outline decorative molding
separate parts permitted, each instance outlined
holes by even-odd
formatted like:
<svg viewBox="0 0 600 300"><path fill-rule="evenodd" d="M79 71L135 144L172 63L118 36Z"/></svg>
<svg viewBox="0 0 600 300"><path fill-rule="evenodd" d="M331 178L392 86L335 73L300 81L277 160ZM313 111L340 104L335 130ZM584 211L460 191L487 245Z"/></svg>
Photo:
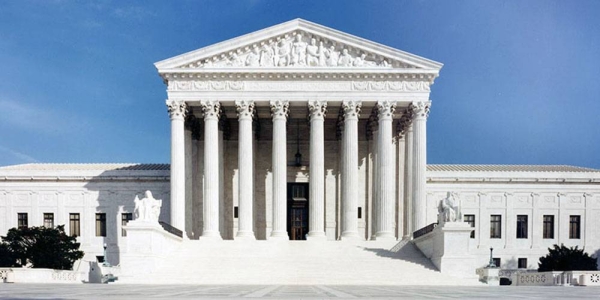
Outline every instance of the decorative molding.
<svg viewBox="0 0 600 300"><path fill-rule="evenodd" d="M430 110L431 105L431 101L415 101L410 104L409 108L410 108L412 112L412 116L413 120L416 119L428 118Z"/></svg>
<svg viewBox="0 0 600 300"><path fill-rule="evenodd" d="M236 100L235 103L236 107L237 115L239 119L252 119L255 111L255 108L254 101L250 100Z"/></svg>
<svg viewBox="0 0 600 300"><path fill-rule="evenodd" d="M285 76L262 75L255 79L251 79L247 81L239 80L196 80L192 79L188 80L172 80L168 81L168 91L260 91L264 90L277 91L302 90L344 91L373 91L377 92L381 91L404 92L430 92L430 83L426 81L353 81L345 80L341 77L332 76L332 80L328 81L321 81L317 78L308 80L302 79L295 81L288 81L289 77ZM267 81L270 79L280 81Z"/></svg>
<svg viewBox="0 0 600 300"><path fill-rule="evenodd" d="M392 119L396 106L396 101L383 100L379 100L376 105L377 111L377 116L379 120L384 119Z"/></svg>
<svg viewBox="0 0 600 300"><path fill-rule="evenodd" d="M309 116L311 119L316 118L321 118L321 119L325 117L327 109L327 101L323 100L309 100L308 102L308 106Z"/></svg>
<svg viewBox="0 0 600 300"><path fill-rule="evenodd" d="M262 41L239 47L179 66L179 68L189 69L206 68L273 68L298 67L307 68L316 67L325 68L329 67L380 68L417 68L411 65L344 44L324 37L308 33L301 30L297 30L273 37L269 37Z"/></svg>
<svg viewBox="0 0 600 300"><path fill-rule="evenodd" d="M345 100L342 102L342 106L341 106L343 110L344 118L358 118L360 114L361 108L361 101L353 100Z"/></svg>
<svg viewBox="0 0 600 300"><path fill-rule="evenodd" d="M287 119L289 111L289 103L288 101L280 100L273 100L271 101L270 102L271 114L273 119L280 118L285 118Z"/></svg>
<svg viewBox="0 0 600 300"><path fill-rule="evenodd" d="M204 115L204 119L219 119L220 113L221 111L219 102L215 100L202 100L201 103L201 108Z"/></svg>
<svg viewBox="0 0 600 300"><path fill-rule="evenodd" d="M179 118L183 119L186 117L187 111L187 106L185 102L186 101L166 100L166 104L169 115L171 119Z"/></svg>

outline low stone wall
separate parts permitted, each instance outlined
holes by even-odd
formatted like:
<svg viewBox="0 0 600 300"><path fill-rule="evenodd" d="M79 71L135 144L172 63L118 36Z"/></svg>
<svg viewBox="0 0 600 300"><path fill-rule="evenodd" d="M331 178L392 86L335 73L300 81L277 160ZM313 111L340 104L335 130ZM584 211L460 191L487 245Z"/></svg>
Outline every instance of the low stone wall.
<svg viewBox="0 0 600 300"><path fill-rule="evenodd" d="M565 272L557 271L550 271L548 272L541 272L521 273L517 273L517 280L513 284L520 286L550 286L571 285L570 276L565 275Z"/></svg>
<svg viewBox="0 0 600 300"><path fill-rule="evenodd" d="M0 280L6 283L67 283L71 284L76 283L83 283L86 277L83 272L64 270L43 269L33 268L0 268Z"/></svg>
<svg viewBox="0 0 600 300"><path fill-rule="evenodd" d="M600 286L600 271L569 271L564 274L569 277L572 285L591 286Z"/></svg>

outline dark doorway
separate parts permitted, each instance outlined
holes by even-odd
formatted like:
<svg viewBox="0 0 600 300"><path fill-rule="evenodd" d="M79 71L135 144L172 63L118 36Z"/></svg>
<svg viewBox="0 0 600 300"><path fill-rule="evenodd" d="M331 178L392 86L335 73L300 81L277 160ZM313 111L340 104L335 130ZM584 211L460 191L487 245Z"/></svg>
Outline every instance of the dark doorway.
<svg viewBox="0 0 600 300"><path fill-rule="evenodd" d="M290 240L306 240L306 235L309 231L308 224L308 183L288 183L287 188L288 199L287 202L288 211L287 216L287 229Z"/></svg>

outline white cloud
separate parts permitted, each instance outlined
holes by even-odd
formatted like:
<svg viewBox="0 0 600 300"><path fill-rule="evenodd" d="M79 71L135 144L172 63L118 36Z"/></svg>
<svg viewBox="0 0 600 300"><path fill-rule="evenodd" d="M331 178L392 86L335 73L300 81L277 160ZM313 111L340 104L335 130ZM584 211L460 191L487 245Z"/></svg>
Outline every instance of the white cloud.
<svg viewBox="0 0 600 300"><path fill-rule="evenodd" d="M27 163L33 163L38 162L38 160L28 155L12 149L0 145L0 152L5 153L13 157L22 162Z"/></svg>
<svg viewBox="0 0 600 300"><path fill-rule="evenodd" d="M72 128L70 122L67 120L71 119L64 113L36 106L32 106L24 103L10 100L0 100L0 122L10 126L33 131L48 133L63 133L68 131Z"/></svg>

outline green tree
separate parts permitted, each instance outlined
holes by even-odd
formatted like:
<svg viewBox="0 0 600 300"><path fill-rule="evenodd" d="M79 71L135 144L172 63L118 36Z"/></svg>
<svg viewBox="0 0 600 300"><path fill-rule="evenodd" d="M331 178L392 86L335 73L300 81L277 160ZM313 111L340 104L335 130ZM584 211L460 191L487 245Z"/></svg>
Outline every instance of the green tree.
<svg viewBox="0 0 600 300"><path fill-rule="evenodd" d="M2 245L0 249L5 248L6 252L12 255L8 260L7 266L22 266L31 263L33 268L41 268L60 269L67 270L71 269L75 261L83 257L84 253L79 250L80 244L76 242L76 237L67 235L64 230L64 224L54 228L39 227L19 228L21 229L13 228L9 230L6 236L2 237ZM6 262L0 261L2 263Z"/></svg>
<svg viewBox="0 0 600 300"><path fill-rule="evenodd" d="M561 244L561 246L555 245L551 248L548 248L549 252L546 256L540 258L538 265L538 272L551 271L560 271L583 270L597 270L598 268L596 258L590 256L584 252L584 248L579 250L577 246L569 248Z"/></svg>

